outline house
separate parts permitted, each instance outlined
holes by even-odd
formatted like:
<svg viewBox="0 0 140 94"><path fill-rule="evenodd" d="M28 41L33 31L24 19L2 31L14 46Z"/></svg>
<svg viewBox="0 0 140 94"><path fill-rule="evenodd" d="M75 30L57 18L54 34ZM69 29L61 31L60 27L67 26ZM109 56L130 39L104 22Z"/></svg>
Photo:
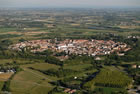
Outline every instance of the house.
<svg viewBox="0 0 140 94"><path fill-rule="evenodd" d="M95 57L95 60L101 60L101 58L99 57Z"/></svg>
<svg viewBox="0 0 140 94"><path fill-rule="evenodd" d="M0 71L0 75L1 74L5 72Z"/></svg>
<svg viewBox="0 0 140 94"><path fill-rule="evenodd" d="M75 76L74 79L75 79L79 78Z"/></svg>
<svg viewBox="0 0 140 94"><path fill-rule="evenodd" d="M132 68L140 68L140 65L135 65L137 64L133 65L132 64Z"/></svg>
<svg viewBox="0 0 140 94"><path fill-rule="evenodd" d="M126 54L122 53L117 53L118 56L124 56Z"/></svg>
<svg viewBox="0 0 140 94"><path fill-rule="evenodd" d="M67 88L63 91L66 93L67 93L72 90L69 88Z"/></svg>
<svg viewBox="0 0 140 94"><path fill-rule="evenodd" d="M132 68L137 68L137 65L132 65Z"/></svg>
<svg viewBox="0 0 140 94"><path fill-rule="evenodd" d="M72 94L76 92L76 89L74 89L70 91L67 93Z"/></svg>

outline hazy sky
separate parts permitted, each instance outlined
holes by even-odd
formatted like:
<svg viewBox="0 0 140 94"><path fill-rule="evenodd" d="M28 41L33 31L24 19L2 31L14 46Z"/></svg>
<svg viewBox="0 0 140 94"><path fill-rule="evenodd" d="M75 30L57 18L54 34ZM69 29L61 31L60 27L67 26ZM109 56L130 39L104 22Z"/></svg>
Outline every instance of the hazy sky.
<svg viewBox="0 0 140 94"><path fill-rule="evenodd" d="M140 7L140 0L0 0L0 7Z"/></svg>

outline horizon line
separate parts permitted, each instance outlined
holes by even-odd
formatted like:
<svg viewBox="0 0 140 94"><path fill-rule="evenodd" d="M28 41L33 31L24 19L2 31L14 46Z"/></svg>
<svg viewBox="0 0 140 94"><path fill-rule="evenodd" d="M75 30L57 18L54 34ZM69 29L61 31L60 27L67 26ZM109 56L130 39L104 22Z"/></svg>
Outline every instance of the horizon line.
<svg viewBox="0 0 140 94"><path fill-rule="evenodd" d="M60 9L65 8L69 8L73 9L71 8L77 9L75 8L80 9L80 8L83 9L96 9L109 8L116 9L114 8L119 9L126 8L124 9L128 8L130 9L131 8L140 8L140 6L101 6L103 7L97 6L92 7L94 6L83 6L85 7L78 6L64 7L66 6L61 7L63 6L46 6L48 7L44 6L40 7L41 6L37 7L33 6L27 7L18 7L10 6L8 7L0 7L1 10L1 8L5 9L9 9L10 8L15 9L19 8L20 9L38 9L45 8L43 9L48 8L59 8Z"/></svg>

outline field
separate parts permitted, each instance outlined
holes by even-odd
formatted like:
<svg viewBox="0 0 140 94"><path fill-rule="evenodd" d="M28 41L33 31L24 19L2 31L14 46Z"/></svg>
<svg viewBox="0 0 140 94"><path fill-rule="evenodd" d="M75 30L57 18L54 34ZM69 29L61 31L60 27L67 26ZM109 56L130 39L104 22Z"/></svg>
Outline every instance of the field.
<svg viewBox="0 0 140 94"><path fill-rule="evenodd" d="M68 65L64 66L64 69L70 69L79 71L83 71L84 69L92 66L92 64L79 64L75 65Z"/></svg>
<svg viewBox="0 0 140 94"><path fill-rule="evenodd" d="M65 27L62 29L58 28L52 29L48 31L47 27L46 29L45 27L42 31L42 28L38 28L37 31L33 28L33 31L31 27L29 31L28 29L26 30L21 31L23 32L18 32L18 29L17 31L14 27L14 29L7 28L3 29L5 28L0 29L1 34L0 35L1 36L6 39L9 39L14 43L20 42L17 40L23 39L27 40L42 39L53 38L57 37L66 38L87 38L89 37L98 35L103 34L107 34L111 33L122 36L126 36L125 37L132 34L139 34L139 32L138 31L134 31L133 29L133 32L129 31L124 32L120 32L116 30L104 30L100 29L102 30L90 29L84 29L69 27Z"/></svg>
<svg viewBox="0 0 140 94"><path fill-rule="evenodd" d="M6 81L14 74L12 73L1 73L0 76L0 81Z"/></svg>
<svg viewBox="0 0 140 94"><path fill-rule="evenodd" d="M126 90L121 88L117 88L105 87L101 87L97 86L95 89L95 91L101 90L104 94L112 94L113 91L114 93L119 91L123 91L126 92Z"/></svg>
<svg viewBox="0 0 140 94"><path fill-rule="evenodd" d="M118 88L125 88L129 87L132 83L132 79L126 75L121 71L120 71L114 67L106 67L100 71L96 76L95 78L94 78L90 81L86 83L85 84L84 86L91 89L95 88L97 86L107 87Z"/></svg>
<svg viewBox="0 0 140 94"><path fill-rule="evenodd" d="M25 59L19 58L17 59L1 59L0 65L1 64L9 64L7 63L13 64L11 63L15 62L18 64L22 64L20 65L24 64L28 63L26 64L31 63L39 63L43 61L41 60L33 59L35 60L29 59Z"/></svg>
<svg viewBox="0 0 140 94"><path fill-rule="evenodd" d="M44 94L48 92L55 87L48 83L54 80L56 80L56 78L52 77L50 77L41 73L37 71L31 70L27 68L25 68L25 66L22 68L25 70L15 75L16 76L12 79L10 87L12 92L14 93L12 94L17 94L21 93L21 94L23 93L24 94L28 93L35 94L41 93L39 94ZM40 66L36 66L38 64L33 64L29 65L29 67L33 66L33 67L35 66L35 68L42 68L46 69L50 67L51 65L47 64L49 65L42 63L40 64L38 65ZM53 66L56 66L54 65L51 66L54 68Z"/></svg>
<svg viewBox="0 0 140 94"><path fill-rule="evenodd" d="M4 83L4 81L0 81L0 92L2 90Z"/></svg>
<svg viewBox="0 0 140 94"><path fill-rule="evenodd" d="M53 69L51 68L58 69L59 67L59 66L51 64L45 63L38 63L34 64L30 64L21 66L24 67L31 67L37 69L44 70Z"/></svg>

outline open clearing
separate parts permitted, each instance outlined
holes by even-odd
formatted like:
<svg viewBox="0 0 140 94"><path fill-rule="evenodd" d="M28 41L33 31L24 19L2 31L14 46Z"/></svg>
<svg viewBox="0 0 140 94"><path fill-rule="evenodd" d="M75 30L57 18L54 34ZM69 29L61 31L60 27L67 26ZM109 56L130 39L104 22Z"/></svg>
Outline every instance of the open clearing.
<svg viewBox="0 0 140 94"><path fill-rule="evenodd" d="M14 74L12 73L1 73L0 76L0 81L6 81Z"/></svg>
<svg viewBox="0 0 140 94"><path fill-rule="evenodd" d="M59 66L51 64L45 63L34 63L36 64L21 65L21 67L22 67L24 71L22 71L16 74L12 80L11 83L10 87L12 91L12 94L27 94L25 93L30 94L28 93L35 94L47 94L47 92L48 92L54 88L54 86L52 86L49 82L57 80L57 78L53 77L51 77L42 73L41 72L29 69L28 67L33 67L31 68L46 70L52 68L58 69L59 67Z"/></svg>
<svg viewBox="0 0 140 94"><path fill-rule="evenodd" d="M51 68L57 69L60 67L58 66L53 64L43 63L38 63L34 64L30 64L22 66L24 67L31 67L37 69L44 70L53 69Z"/></svg>
<svg viewBox="0 0 140 94"><path fill-rule="evenodd" d="M24 71L17 73L13 79L12 79L10 87L12 92L14 93L12 94L20 94L18 93L23 94L21 93L25 94L30 92L32 94L38 94L40 91L40 94L47 94L47 92L48 92L55 87L48 83L53 80L49 80L52 78L49 78L45 75L39 72L28 69L25 69L24 67Z"/></svg>

